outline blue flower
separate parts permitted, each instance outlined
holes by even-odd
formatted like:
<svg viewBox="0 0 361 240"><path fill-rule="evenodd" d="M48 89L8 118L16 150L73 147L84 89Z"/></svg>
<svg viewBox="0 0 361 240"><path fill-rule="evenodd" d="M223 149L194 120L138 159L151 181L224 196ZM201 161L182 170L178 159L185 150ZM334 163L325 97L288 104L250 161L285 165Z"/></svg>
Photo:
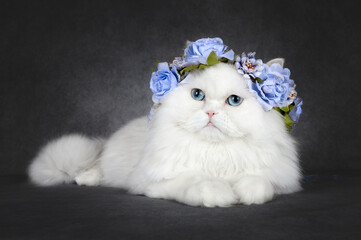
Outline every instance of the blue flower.
<svg viewBox="0 0 361 240"><path fill-rule="evenodd" d="M294 101L295 105L294 107L289 114L289 116L291 119L295 124L297 123L299 119L301 114L302 114L302 107L303 103L302 98L301 100L298 96Z"/></svg>
<svg viewBox="0 0 361 240"><path fill-rule="evenodd" d="M238 72L244 75L244 77L249 78L254 78L252 79L259 77L259 76L264 68L263 63L261 59L256 60L255 57L255 52L252 52L247 54L243 53L242 53L241 57L239 56L236 57L235 65L238 70Z"/></svg>
<svg viewBox="0 0 361 240"><path fill-rule="evenodd" d="M257 100L267 112L274 107L282 107L287 106L292 103L296 95L295 86L294 81L290 79L290 69L284 68L278 63L274 63L270 67L264 63L264 68L262 72L259 76L263 81L262 83L254 82L249 79L249 88L251 92L255 92L257 95Z"/></svg>
<svg viewBox="0 0 361 240"><path fill-rule="evenodd" d="M152 73L152 76L150 82L150 88L153 93L152 99L155 104L161 103L160 102L162 98L176 87L177 87L180 77L175 67L173 66L171 70L169 68L168 63L164 62L158 64L158 71Z"/></svg>
<svg viewBox="0 0 361 240"><path fill-rule="evenodd" d="M193 42L189 43L188 47L184 51L186 66L192 65L207 64L207 59L209 55L212 51L215 51L218 58L218 59L222 58L226 58L232 61L234 60L234 54L233 50L228 49L228 48L225 44L224 46L222 39L218 38L203 38Z"/></svg>

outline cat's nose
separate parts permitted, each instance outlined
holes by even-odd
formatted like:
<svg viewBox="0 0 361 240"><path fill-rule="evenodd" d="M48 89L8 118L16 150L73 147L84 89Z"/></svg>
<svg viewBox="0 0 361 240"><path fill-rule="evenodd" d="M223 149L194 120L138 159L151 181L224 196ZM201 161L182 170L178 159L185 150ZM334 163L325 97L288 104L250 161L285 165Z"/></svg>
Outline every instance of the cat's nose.
<svg viewBox="0 0 361 240"><path fill-rule="evenodd" d="M215 111L211 110L206 112L208 115L210 120L215 114Z"/></svg>

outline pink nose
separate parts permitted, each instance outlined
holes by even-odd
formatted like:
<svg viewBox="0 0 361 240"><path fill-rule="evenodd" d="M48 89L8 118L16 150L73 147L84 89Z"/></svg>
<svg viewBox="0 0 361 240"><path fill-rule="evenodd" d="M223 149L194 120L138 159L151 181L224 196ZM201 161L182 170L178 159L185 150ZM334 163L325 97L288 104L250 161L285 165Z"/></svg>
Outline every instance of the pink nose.
<svg viewBox="0 0 361 240"><path fill-rule="evenodd" d="M207 111L207 113L209 117L210 120L215 114L215 112L211 110L209 111Z"/></svg>

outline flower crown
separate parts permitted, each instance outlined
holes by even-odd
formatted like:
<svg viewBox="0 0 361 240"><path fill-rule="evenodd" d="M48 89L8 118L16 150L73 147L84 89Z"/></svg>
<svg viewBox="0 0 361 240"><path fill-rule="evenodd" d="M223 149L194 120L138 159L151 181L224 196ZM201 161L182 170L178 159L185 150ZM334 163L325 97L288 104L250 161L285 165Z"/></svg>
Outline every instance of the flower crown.
<svg viewBox="0 0 361 240"><path fill-rule="evenodd" d="M226 46L220 38L203 38L193 42L189 42L184 52L184 56L175 58L172 63L162 62L158 64L158 70L152 73L150 84L150 88L153 93L152 99L154 104L148 116L150 120L154 112L160 105L163 98L183 81L192 70L197 69L202 69L216 64L220 62L225 62L232 63L240 74L249 80L248 82L249 90L255 94L259 103L266 112L273 109L281 113L289 130L297 123L302 112L302 100L297 95L295 82L290 79L290 69L282 67L279 63L273 63L269 66L260 59L255 59L255 52L246 54L242 52L241 56L235 56L234 52Z"/></svg>

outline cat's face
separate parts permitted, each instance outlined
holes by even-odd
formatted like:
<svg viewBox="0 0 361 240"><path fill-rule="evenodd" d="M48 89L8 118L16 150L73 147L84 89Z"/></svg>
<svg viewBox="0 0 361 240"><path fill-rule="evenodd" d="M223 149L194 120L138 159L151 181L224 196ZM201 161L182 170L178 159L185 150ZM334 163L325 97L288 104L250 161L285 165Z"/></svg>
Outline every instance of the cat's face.
<svg viewBox="0 0 361 240"><path fill-rule="evenodd" d="M179 128L207 141L214 142L225 141L236 138L240 138L252 133L262 126L262 122L264 112L254 96L249 91L247 85L247 80L240 75L232 65L221 63L216 65L199 71L194 71L174 90L166 97L159 110L156 114L158 119L165 123L170 123Z"/></svg>

